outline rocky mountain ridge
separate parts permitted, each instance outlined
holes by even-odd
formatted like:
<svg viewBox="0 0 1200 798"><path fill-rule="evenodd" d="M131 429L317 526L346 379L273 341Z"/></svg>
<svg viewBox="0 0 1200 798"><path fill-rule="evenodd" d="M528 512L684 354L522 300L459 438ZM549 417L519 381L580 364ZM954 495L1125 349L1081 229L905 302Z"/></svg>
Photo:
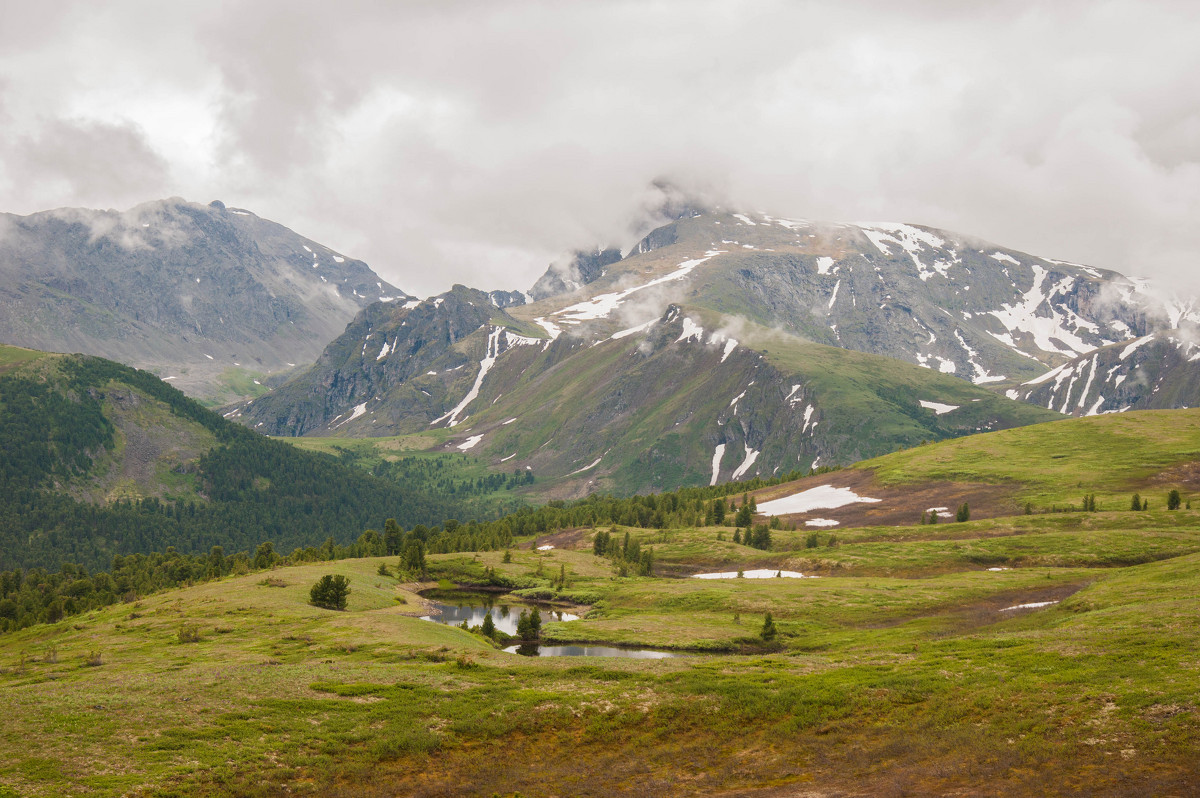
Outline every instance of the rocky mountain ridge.
<svg viewBox="0 0 1200 798"><path fill-rule="evenodd" d="M265 391L266 377L312 361L361 309L379 300L408 300L403 292L382 280L365 263L345 256L251 212L215 202L205 205L175 198L146 203L124 212L63 209L24 216L0 215L0 342L43 350L94 354L153 371L196 397L225 400Z"/></svg>

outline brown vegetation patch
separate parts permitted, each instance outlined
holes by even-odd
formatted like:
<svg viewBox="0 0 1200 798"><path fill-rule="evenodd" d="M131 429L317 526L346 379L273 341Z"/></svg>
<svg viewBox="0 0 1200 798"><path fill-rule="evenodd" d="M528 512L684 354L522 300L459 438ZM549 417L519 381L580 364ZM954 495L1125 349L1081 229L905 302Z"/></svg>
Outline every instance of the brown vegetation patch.
<svg viewBox="0 0 1200 798"><path fill-rule="evenodd" d="M578 550L586 550L592 547L592 535L595 530L589 527L574 527L560 530L555 533L538 537L530 543L520 544L520 548L530 548L535 549L544 545L552 545L555 549Z"/></svg>
<svg viewBox="0 0 1200 798"><path fill-rule="evenodd" d="M1013 498L1014 486L974 483L944 482L919 483L901 486L884 486L877 482L873 470L856 469L827 473L754 491L755 502L760 505L769 500L786 497L825 485L850 489L860 496L881 500L877 502L860 502L834 509L823 509L780 516L783 521L796 523L799 528L804 528L806 520L818 518L837 520L841 528L867 526L903 526L919 524L924 513L930 508L945 507L947 511L939 513L939 521L952 521L957 508L964 503L969 504L971 520L1010 516L1021 512L1022 508ZM826 531L834 531L839 527L831 527Z"/></svg>
<svg viewBox="0 0 1200 798"><path fill-rule="evenodd" d="M1189 461L1168 468L1150 477L1145 483L1146 487L1177 488L1185 491L1200 492L1200 461Z"/></svg>

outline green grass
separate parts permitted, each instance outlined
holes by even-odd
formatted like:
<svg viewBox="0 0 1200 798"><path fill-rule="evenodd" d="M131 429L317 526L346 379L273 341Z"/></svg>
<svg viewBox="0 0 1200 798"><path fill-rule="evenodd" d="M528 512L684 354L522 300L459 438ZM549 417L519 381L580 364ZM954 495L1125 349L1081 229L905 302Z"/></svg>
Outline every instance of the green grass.
<svg viewBox="0 0 1200 798"><path fill-rule="evenodd" d="M925 481L947 481L1013 484L1019 499L1039 505L1078 504L1084 492L1094 492L1102 506L1111 509L1128 509L1132 491L1154 489L1153 476L1163 487L1152 501L1152 507L1164 508L1166 488L1174 482L1186 483L1186 474L1181 473L1171 480L1172 469L1200 459L1200 410L1143 411L1074 419L996 432L915 448L858 464L854 467L871 469L884 484L907 484Z"/></svg>
<svg viewBox="0 0 1200 798"><path fill-rule="evenodd" d="M572 549L489 552L432 556L431 578L472 584L495 577L516 586L547 587L565 565L569 594L588 596L592 607L581 621L546 624L546 638L710 651L676 660L532 659L502 653L481 637L414 617L425 611L416 586L377 574L378 558L280 568L166 593L0 637L0 743L10 754L0 765L0 782L18 795L271 795L283 787L311 795L504 794L708 793L765 786L890 794L1185 794L1197 774L1200 627L1200 519L1189 512L1044 515L947 525L837 530L839 545L804 548L805 533L775 532L775 548L764 553L717 540L717 528L630 532L654 550L664 574L725 565L822 563L822 579L708 580L616 577L611 561L593 556L586 531ZM353 586L347 612L324 611L307 605L308 589L323 573L342 573ZM778 651L753 644L768 610L779 628ZM1005 607L1046 599L1060 602L1035 611L1000 612ZM180 629L198 628L200 642L181 643ZM995 557L1011 570L985 570ZM103 664L84 664L97 651Z"/></svg>

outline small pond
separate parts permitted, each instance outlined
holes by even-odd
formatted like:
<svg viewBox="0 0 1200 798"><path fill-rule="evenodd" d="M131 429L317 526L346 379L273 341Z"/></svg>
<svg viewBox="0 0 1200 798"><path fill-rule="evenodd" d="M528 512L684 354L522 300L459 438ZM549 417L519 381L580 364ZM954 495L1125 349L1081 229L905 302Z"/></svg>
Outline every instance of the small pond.
<svg viewBox="0 0 1200 798"><path fill-rule="evenodd" d="M533 605L511 603L506 599L498 603L493 593L458 591L437 591L426 594L426 599L441 613L421 616L423 620L458 626L466 621L469 627L481 625L485 616L490 614L497 629L514 636L521 611L531 609ZM526 644L506 647L503 651L529 656L604 656L646 659L659 659L685 656L679 653L645 649L595 645L554 645ZM536 606L544 622L563 622L579 620L579 615L544 606Z"/></svg>

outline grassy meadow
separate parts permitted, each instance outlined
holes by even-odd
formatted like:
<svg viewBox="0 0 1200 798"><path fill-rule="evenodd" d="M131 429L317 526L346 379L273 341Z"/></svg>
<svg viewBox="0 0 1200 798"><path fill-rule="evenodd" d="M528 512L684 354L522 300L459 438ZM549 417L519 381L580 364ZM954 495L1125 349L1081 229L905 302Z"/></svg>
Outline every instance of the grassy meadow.
<svg viewBox="0 0 1200 798"><path fill-rule="evenodd" d="M588 529L560 549L456 554L430 556L430 581L419 586L378 572L396 558L349 560L274 569L168 592L0 637L1 795L270 796L728 794L781 795L1056 795L1195 794L1200 740L1200 511L1145 513L1054 514L932 526L845 529L809 548L807 533L777 531L770 552L732 544L732 529L628 530L658 561L656 577L618 577L611 561L592 555ZM681 650L690 656L664 660L571 657L529 658L502 652L480 635L423 620L422 586L481 583L495 577L589 603L583 620L545 625L545 641L590 641ZM324 573L343 573L353 589L345 612L309 606L309 587ZM690 570L801 569L819 579L683 579ZM768 611L780 632L771 644L758 636ZM1039 608L1007 609L1035 602L1058 602Z"/></svg>

